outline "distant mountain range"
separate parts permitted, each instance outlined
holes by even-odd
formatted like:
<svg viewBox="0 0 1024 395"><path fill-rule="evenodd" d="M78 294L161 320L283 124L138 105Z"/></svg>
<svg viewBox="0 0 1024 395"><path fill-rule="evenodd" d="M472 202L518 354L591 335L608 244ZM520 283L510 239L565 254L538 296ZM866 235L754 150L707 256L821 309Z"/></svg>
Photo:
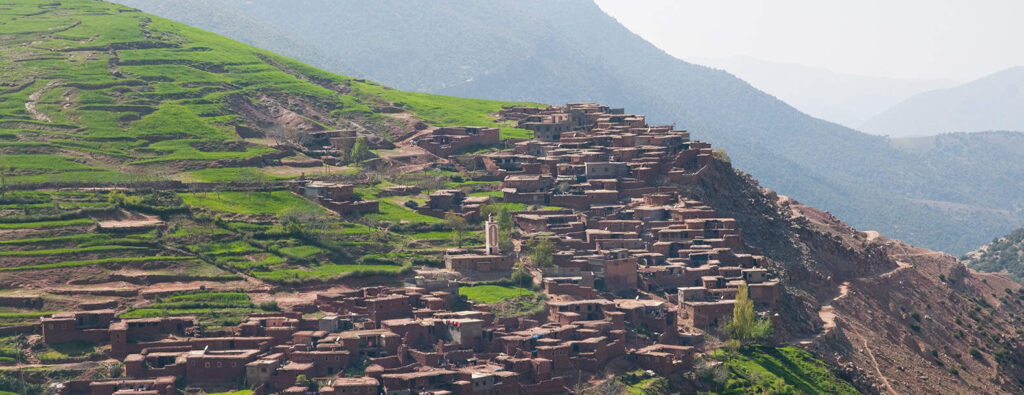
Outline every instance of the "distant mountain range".
<svg viewBox="0 0 1024 395"><path fill-rule="evenodd" d="M737 56L722 58L689 58L685 60L725 70L752 84L756 88L771 94L809 115L855 128L866 121L917 93L954 86L957 82L949 80L902 79L839 73L823 68L768 61L749 57Z"/></svg>
<svg viewBox="0 0 1024 395"><path fill-rule="evenodd" d="M965 132L991 130L1009 130L1024 131L1024 66L1017 66L956 87L925 92L912 96L890 109L874 117L863 124L862 129L870 132L895 136L922 135L947 132Z"/></svg>
<svg viewBox="0 0 1024 395"><path fill-rule="evenodd" d="M756 176L764 185L806 203L825 208L858 228L871 229L920 245L960 254L1024 224L1024 186L986 187L1003 179L985 172L988 167L976 167L970 157L949 159L955 151L907 151L885 137L868 135L846 127L811 117L728 73L676 59L628 30L590 1L504 0L395 1L313 0L283 2L268 0L228 0L213 2L194 0L121 0L124 4L203 28L340 73L368 78L401 89L470 97L544 102L595 101L623 107L628 111L647 114L651 123L670 123L693 132L695 137L726 149L735 166ZM950 212L949 207L968 208Z"/></svg>

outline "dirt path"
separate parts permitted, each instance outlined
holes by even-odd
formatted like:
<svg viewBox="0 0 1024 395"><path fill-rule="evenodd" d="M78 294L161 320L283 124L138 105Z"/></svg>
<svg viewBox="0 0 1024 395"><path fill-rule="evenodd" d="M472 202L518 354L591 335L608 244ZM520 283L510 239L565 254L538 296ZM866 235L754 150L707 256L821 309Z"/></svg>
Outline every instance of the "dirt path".
<svg viewBox="0 0 1024 395"><path fill-rule="evenodd" d="M816 339L827 334L836 327L836 320L837 314L832 304L838 300L844 298L849 294L850 281L845 281L838 286L838 295L830 300L828 304L821 305L818 311L819 318L823 321L823 330L811 338L799 339L797 343L806 345L812 343ZM897 267L891 270L876 275L871 277L877 277L888 278L900 271L914 266L908 263L900 261L896 261ZM902 255L912 255L910 254L899 254Z"/></svg>
<svg viewBox="0 0 1024 395"><path fill-rule="evenodd" d="M873 368L885 387L889 394L898 395L898 394L892 387L887 379L882 373L880 369L879 365L867 341L864 337L854 330L853 334L858 337L862 344L864 349L872 363Z"/></svg>
<svg viewBox="0 0 1024 395"><path fill-rule="evenodd" d="M912 267L914 266L910 264L902 261L895 261L898 267L890 271L881 274L880 277L884 278L888 278L897 273L908 268Z"/></svg>
<svg viewBox="0 0 1024 395"><path fill-rule="evenodd" d="M76 362L56 364L44 364L38 363L20 364L5 366L0 366L0 371L5 370L17 370L25 368L40 368L44 367L49 369L62 370L88 370L99 366L104 363L119 363L119 360L109 358L104 360Z"/></svg>
<svg viewBox="0 0 1024 395"><path fill-rule="evenodd" d="M819 308L818 314L823 323L822 331L812 338L798 340L798 344L807 345L811 344L817 339L829 333L836 328L836 323L837 313L832 305L836 301L846 297L849 293L850 281L842 282L838 287L838 295L832 299L829 304L823 305ZM889 394L898 394L893 389L888 380L882 373L878 363L866 339L855 329L848 326L847 329L853 335L862 343L864 351L868 356L872 364L873 369L885 387ZM899 272L914 266L909 263L896 260L897 267L891 270L871 276L872 277L888 278ZM921 253L919 254L892 254L906 256L935 254L933 253Z"/></svg>
<svg viewBox="0 0 1024 395"><path fill-rule="evenodd" d="M28 98L24 105L28 113L36 120L44 122L52 122L51 118L44 113L38 110L38 103L43 93L57 85L58 81L50 81L43 87L29 95Z"/></svg>
<svg viewBox="0 0 1024 395"><path fill-rule="evenodd" d="M836 327L835 319L836 315L834 309L831 304L838 300L847 296L849 291L849 281L840 284L839 289L839 295L832 299L830 304L821 306L818 312L819 318L821 318L824 323L823 328L823 334L826 334Z"/></svg>

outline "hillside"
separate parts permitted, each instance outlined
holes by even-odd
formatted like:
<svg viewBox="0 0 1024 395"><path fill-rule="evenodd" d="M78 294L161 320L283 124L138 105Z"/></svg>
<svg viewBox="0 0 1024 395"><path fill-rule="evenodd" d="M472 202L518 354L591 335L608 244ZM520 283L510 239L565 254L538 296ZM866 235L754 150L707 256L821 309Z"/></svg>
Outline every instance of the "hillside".
<svg viewBox="0 0 1024 395"><path fill-rule="evenodd" d="M168 179L201 180L215 168L259 165L259 173L269 178L295 177L306 170L289 164L309 163L310 158L297 145L293 133L334 129L353 129L378 149L390 146L385 139L414 119L435 125L464 124L497 125L491 117L476 115L491 113L510 103L435 96L398 91L369 82L325 74L302 64L230 40L133 11L85 18L53 10L33 16L34 5L23 5L24 9L7 9L0 75L4 85L0 98L0 146L9 154L1 158L6 184L136 182ZM401 101L412 118L379 114L379 108ZM338 173L351 172L343 160L321 170ZM526 132L503 127L505 134Z"/></svg>
<svg viewBox="0 0 1024 395"><path fill-rule="evenodd" d="M995 239L990 243L974 251L967 253L962 259L973 269L980 271L1006 274L1018 282L1024 281L1024 229L1018 229L1003 237Z"/></svg>
<svg viewBox="0 0 1024 395"><path fill-rule="evenodd" d="M870 119L862 125L862 129L875 133L897 136L925 135L949 132L967 132L991 130L1007 130L1020 131L1024 130L1024 117L1019 109L1024 105L1024 66L1018 66L992 74L958 86L925 92L912 96Z"/></svg>
<svg viewBox="0 0 1024 395"><path fill-rule="evenodd" d="M1018 227L1024 220L1020 193L976 185L997 180L969 167L971 161L957 161L957 167L930 158L928 164L891 146L886 138L866 134L808 116L726 72L677 60L628 30L590 1L512 1L482 2L458 0L428 2L303 0L300 7L291 2L230 0L221 2L126 0L122 3L209 30L333 71L364 77L401 89L480 98L523 100L550 103L592 100L646 115L653 121L699 132L702 138L726 150L736 165L754 175L766 186L837 214L859 228L875 229L918 245L960 254ZM953 215L931 203L969 206L977 211L1005 210L1014 217ZM939 175L965 170L982 176L947 178Z"/></svg>
<svg viewBox="0 0 1024 395"><path fill-rule="evenodd" d="M747 57L727 57L723 58L696 58L687 60L696 63L725 70L750 83L756 88L773 95L806 114L856 129L862 123L917 93L953 86L956 82L945 80L921 80L890 78L839 73L824 68L774 62ZM900 136L890 132L895 137Z"/></svg>
<svg viewBox="0 0 1024 395"><path fill-rule="evenodd" d="M737 393L766 391L1022 393L1020 335L1015 330L1024 320L1021 286L997 275L974 273L952 257L851 228L831 215L764 188L694 135L594 104L577 106L590 122L558 138L530 138L530 112L569 117L564 108L411 93L327 72L193 28L110 3L72 0L11 5L0 11L2 81L11 81L0 99L5 188L0 193L0 391L35 395L60 382L64 394L124 392L125 387L191 388L203 393L266 388L301 393L313 387L356 388L369 394L387 388L472 391L476 379L509 393L556 394L611 385L629 392L663 388ZM735 347L722 345L729 334L681 307L679 287L707 294L689 306L718 306L715 323L730 316L746 281L766 292L758 294L757 318L772 322L775 336ZM246 376L248 363L268 368L268 376ZM492 226L493 249L484 249L484 226ZM484 143L455 146L461 137L472 135ZM660 271L673 287L650 280Z"/></svg>

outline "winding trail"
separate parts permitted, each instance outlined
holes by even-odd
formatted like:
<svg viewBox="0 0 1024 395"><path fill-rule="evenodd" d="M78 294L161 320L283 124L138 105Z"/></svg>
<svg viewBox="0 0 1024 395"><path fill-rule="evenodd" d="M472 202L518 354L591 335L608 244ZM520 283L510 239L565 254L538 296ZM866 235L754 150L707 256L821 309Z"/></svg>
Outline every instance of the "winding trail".
<svg viewBox="0 0 1024 395"><path fill-rule="evenodd" d="M850 281L845 281L838 286L838 295L830 300L830 302L821 306L818 311L818 316L823 322L822 330L812 338L801 339L796 342L802 345L808 345L827 334L836 328L836 323L837 313L832 304L841 299L846 297L849 293ZM889 394L898 394L893 388L887 378L883 375L876 358L866 338L861 335L857 330L851 327L847 326L849 332L859 340L863 347L864 351L870 359L873 369ZM903 270L913 267L911 263L896 260L897 267L887 271L866 277L865 278L877 277L882 278L888 278ZM928 252L926 253L902 254L892 254L892 256L913 256L942 254L944 253Z"/></svg>
<svg viewBox="0 0 1024 395"><path fill-rule="evenodd" d="M38 110L38 102L44 92L54 87L58 84L58 81L51 81L38 90L32 93L28 97L29 101L26 101L24 105L27 111L32 117L38 121L47 122L52 122L51 118L46 114Z"/></svg>
<svg viewBox="0 0 1024 395"><path fill-rule="evenodd" d="M821 306L818 312L819 318L824 322L822 335L826 334L836 327L835 319L836 317L835 311L833 307L831 304ZM839 295L832 299L832 303L847 296L849 291L849 282L847 281L839 285Z"/></svg>
<svg viewBox="0 0 1024 395"><path fill-rule="evenodd" d="M863 345L864 349L872 363L872 365L876 373L881 380L889 394L899 395L892 387L887 379L882 373L879 367L879 365L866 339L857 331L853 330L852 333L859 338Z"/></svg>

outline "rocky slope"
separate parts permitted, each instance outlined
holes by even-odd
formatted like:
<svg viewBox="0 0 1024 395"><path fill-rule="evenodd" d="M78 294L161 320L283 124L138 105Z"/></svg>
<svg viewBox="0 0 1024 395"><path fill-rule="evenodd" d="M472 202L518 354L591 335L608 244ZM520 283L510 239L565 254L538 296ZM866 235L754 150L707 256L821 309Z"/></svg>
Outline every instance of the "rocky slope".
<svg viewBox="0 0 1024 395"><path fill-rule="evenodd" d="M974 272L954 257L892 240L871 231L860 233L827 212L810 207L760 187L755 180L719 161L692 192L727 216L736 217L748 243L763 250L786 287L776 316L778 340L804 345L838 368L841 374L867 393L1020 393L1024 388L1018 379L1024 363L1017 327L1022 324L1021 286L1000 275Z"/></svg>

